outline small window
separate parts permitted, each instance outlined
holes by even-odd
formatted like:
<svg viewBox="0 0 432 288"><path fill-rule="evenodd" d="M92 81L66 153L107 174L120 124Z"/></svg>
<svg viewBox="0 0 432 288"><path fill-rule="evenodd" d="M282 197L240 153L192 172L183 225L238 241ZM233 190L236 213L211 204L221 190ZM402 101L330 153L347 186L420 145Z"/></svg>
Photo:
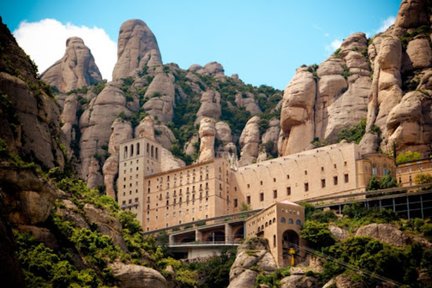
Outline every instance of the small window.
<svg viewBox="0 0 432 288"><path fill-rule="evenodd" d="M372 167L372 175L375 176L377 175L377 167L373 166L375 167Z"/></svg>
<svg viewBox="0 0 432 288"><path fill-rule="evenodd" d="M264 194L262 191L260 194L260 200L261 202L264 201Z"/></svg>
<svg viewBox="0 0 432 288"><path fill-rule="evenodd" d="M304 188L305 192L308 192L309 190L309 184L308 183L304 183Z"/></svg>
<svg viewBox="0 0 432 288"><path fill-rule="evenodd" d="M301 226L302 224L300 219L297 219L296 221L296 225L297 225Z"/></svg>
<svg viewBox="0 0 432 288"><path fill-rule="evenodd" d="M247 196L246 199L247 204L250 204L251 202L251 197L249 196Z"/></svg>
<svg viewBox="0 0 432 288"><path fill-rule="evenodd" d="M338 185L338 176L334 176L333 179L333 181L334 185Z"/></svg>
<svg viewBox="0 0 432 288"><path fill-rule="evenodd" d="M273 182L276 182L276 178L273 178Z"/></svg>
<svg viewBox="0 0 432 288"><path fill-rule="evenodd" d="M308 171L307 173L307 169L306 171L305 169L304 174L307 175Z"/></svg>
<svg viewBox="0 0 432 288"><path fill-rule="evenodd" d="M292 218L289 218L288 220L288 224L293 224L294 223Z"/></svg>
<svg viewBox="0 0 432 288"><path fill-rule="evenodd" d="M335 163L334 166L335 170L337 167L337 165Z"/></svg>
<svg viewBox="0 0 432 288"><path fill-rule="evenodd" d="M287 175L287 179L290 179L290 175L288 173Z"/></svg>
<svg viewBox="0 0 432 288"><path fill-rule="evenodd" d="M287 196L290 196L291 194L291 187L287 187L286 192L287 190Z"/></svg>
<svg viewBox="0 0 432 288"><path fill-rule="evenodd" d="M323 173L324 171L324 167L322 165L321 170Z"/></svg>
<svg viewBox="0 0 432 288"><path fill-rule="evenodd" d="M280 220L281 223L286 223L286 218L282 216Z"/></svg>
<svg viewBox="0 0 432 288"><path fill-rule="evenodd" d="M276 199L277 197L277 190L273 190L273 198Z"/></svg>
<svg viewBox="0 0 432 288"><path fill-rule="evenodd" d="M234 207L238 207L238 199L234 199Z"/></svg>
<svg viewBox="0 0 432 288"><path fill-rule="evenodd" d="M250 184L247 184L247 188L250 188Z"/></svg>
<svg viewBox="0 0 432 288"><path fill-rule="evenodd" d="M321 179L321 187L324 188L326 187L326 180L325 179Z"/></svg>
<svg viewBox="0 0 432 288"><path fill-rule="evenodd" d="M347 166L347 161L344 161L344 166Z"/></svg>
<svg viewBox="0 0 432 288"><path fill-rule="evenodd" d="M344 182L347 183L349 182L349 174L344 174Z"/></svg>
<svg viewBox="0 0 432 288"><path fill-rule="evenodd" d="M276 235L273 235L273 247L276 247Z"/></svg>

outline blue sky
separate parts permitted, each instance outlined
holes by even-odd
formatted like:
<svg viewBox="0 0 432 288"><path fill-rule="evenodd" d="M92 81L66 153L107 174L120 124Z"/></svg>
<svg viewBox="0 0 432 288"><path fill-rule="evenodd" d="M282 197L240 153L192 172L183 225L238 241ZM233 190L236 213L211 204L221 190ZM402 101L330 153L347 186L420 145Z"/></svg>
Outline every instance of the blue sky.
<svg viewBox="0 0 432 288"><path fill-rule="evenodd" d="M18 41L43 70L47 68L40 59L50 57L58 58L45 60L52 64L64 54L64 39L61 39L61 48L57 48L51 41L60 40L60 30L42 30L49 26L27 27L26 33L18 31L21 22L35 23L48 18L57 20L68 29L75 27L76 34L83 29L91 31L103 29L107 35L90 37L88 41L83 39L91 49L104 77L109 79L110 66L116 57L115 47L120 26L126 19L137 18L144 20L156 36L164 63L173 62L186 69L192 64L203 65L212 61L219 61L224 67L227 75L237 73L244 82L256 85L266 84L281 89L286 86L300 65L319 63L327 58L340 40L355 32L365 32L371 37L377 32L386 20L390 23L397 13L400 4L400 0L333 0L329 1L317 0L304 0L300 1L286 0L226 0L210 1L186 0L182 1L168 0L117 1L113 0L97 1L51 1L45 0L33 1L16 0L0 2L0 14L10 30L15 31ZM49 50L49 46L61 50L55 53ZM112 44L103 44L105 40L116 42ZM95 43L93 47L89 45L92 37Z"/></svg>

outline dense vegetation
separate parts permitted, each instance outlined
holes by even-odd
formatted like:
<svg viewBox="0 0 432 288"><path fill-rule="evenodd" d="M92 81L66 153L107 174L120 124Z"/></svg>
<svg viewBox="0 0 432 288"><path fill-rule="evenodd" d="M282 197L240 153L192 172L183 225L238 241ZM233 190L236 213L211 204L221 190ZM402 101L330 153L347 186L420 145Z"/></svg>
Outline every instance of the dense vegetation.
<svg viewBox="0 0 432 288"><path fill-rule="evenodd" d="M432 236L432 224L431 220L415 219L408 220L401 219L391 211L373 209L369 210L358 204L344 206L343 217L338 217L331 211L316 210L310 206L306 206L306 216L307 220L300 234L324 261L323 272L317 275L322 283L326 283L331 278L340 274L346 274L351 279L362 283L368 287L375 287L380 281L373 277L374 274L388 278L408 287L423 287L416 282L420 271L432 271L432 249L415 242L404 247L395 247L367 237L357 237L351 236L344 240L338 241L330 234L329 223L343 228L350 232L357 230L361 226L372 223L390 223L409 234L422 236L430 240Z"/></svg>

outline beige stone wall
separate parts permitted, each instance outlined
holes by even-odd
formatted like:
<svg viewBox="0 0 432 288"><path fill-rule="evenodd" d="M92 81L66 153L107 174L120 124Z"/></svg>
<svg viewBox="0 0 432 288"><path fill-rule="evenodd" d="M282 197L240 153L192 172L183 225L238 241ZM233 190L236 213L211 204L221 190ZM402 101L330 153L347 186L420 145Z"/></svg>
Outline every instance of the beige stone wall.
<svg viewBox="0 0 432 288"><path fill-rule="evenodd" d="M143 199L144 204L143 209L143 221L142 223L144 230L148 231L207 218L223 215L229 213L227 209L228 197L228 184L227 177L229 174L229 170L227 161L223 159L215 159L217 160L197 164L186 167L152 175L145 178Z"/></svg>
<svg viewBox="0 0 432 288"><path fill-rule="evenodd" d="M418 174L427 174L432 175L432 159L425 159L417 161L414 162L401 164L397 166L396 173L396 178L399 184L403 187L408 187L413 185L417 185L415 179Z"/></svg>
<svg viewBox="0 0 432 288"><path fill-rule="evenodd" d="M355 144L346 143L333 145L288 156L278 158L239 168L236 172L231 174L231 192L234 196L233 207L237 212L240 207L242 202L247 203L253 209L265 208L273 203L287 199L291 201L298 201L310 198L339 193L343 191L352 191L360 188L357 182L356 171L357 167L356 162L360 157Z"/></svg>
<svg viewBox="0 0 432 288"><path fill-rule="evenodd" d="M359 187L366 187L368 184L372 176L377 176L375 177L380 178L387 174L391 174L394 178L396 174L396 168L393 159L383 154L375 153L373 154L362 155L362 159L357 160L357 181Z"/></svg>
<svg viewBox="0 0 432 288"><path fill-rule="evenodd" d="M298 237L300 234L300 230L304 222L304 208L297 204L287 201L276 202L259 213L249 218L246 222L245 228L246 228L245 234L247 238L257 236L267 239L270 247L270 250L276 261L279 266L286 266L288 259L287 255L288 251L288 245L286 242L287 237L284 240L284 234L288 231L294 232Z"/></svg>

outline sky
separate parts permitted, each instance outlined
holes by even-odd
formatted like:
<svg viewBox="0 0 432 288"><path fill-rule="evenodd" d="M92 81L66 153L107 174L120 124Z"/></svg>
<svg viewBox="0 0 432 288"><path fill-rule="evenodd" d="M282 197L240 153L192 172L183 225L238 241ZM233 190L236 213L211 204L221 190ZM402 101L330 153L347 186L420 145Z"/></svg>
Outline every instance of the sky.
<svg viewBox="0 0 432 288"><path fill-rule="evenodd" d="M370 37L383 30L393 23L400 5L400 0L239 0L143 0L139 1L125 0L78 0L72 1L24 0L0 1L0 15L5 23L13 33L19 44L36 63L41 73L64 55L66 39L72 36L80 36L91 50L104 79L111 79L112 70L117 58L117 42L119 29L122 23L129 19L140 19L147 23L157 39L164 63L176 63L185 70L192 64L204 65L215 60L223 65L227 76L237 74L246 83L258 86L264 84L283 90L295 73L296 68L304 64L308 65L321 63L337 49L343 39L355 32L364 32Z"/></svg>

